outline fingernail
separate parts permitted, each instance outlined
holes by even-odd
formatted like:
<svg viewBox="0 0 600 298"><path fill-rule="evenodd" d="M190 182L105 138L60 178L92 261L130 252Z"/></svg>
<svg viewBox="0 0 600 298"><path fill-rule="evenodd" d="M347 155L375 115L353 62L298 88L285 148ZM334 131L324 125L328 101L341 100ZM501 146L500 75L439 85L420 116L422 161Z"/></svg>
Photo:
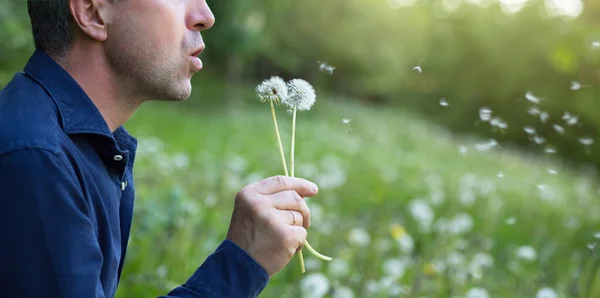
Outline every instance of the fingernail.
<svg viewBox="0 0 600 298"><path fill-rule="evenodd" d="M316 193L317 191L318 193L318 188L316 184L313 183L310 188L311 188L312 191Z"/></svg>

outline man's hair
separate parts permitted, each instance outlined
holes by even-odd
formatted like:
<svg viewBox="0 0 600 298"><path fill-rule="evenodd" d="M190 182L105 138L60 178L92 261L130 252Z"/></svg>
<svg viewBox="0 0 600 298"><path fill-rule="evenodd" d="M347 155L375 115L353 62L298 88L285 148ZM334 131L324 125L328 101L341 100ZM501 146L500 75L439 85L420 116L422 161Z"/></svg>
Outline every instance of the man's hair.
<svg viewBox="0 0 600 298"><path fill-rule="evenodd" d="M74 22L69 9L69 0L27 0L27 6L31 24L34 43L36 49L42 50L51 55L61 57L65 55L72 44L74 40L75 34Z"/></svg>
<svg viewBox="0 0 600 298"><path fill-rule="evenodd" d="M69 0L27 0L27 6L31 24L35 48L42 50L51 55L62 57L66 54L75 39L75 23L69 9ZM125 0L109 0L109 2L121 2Z"/></svg>

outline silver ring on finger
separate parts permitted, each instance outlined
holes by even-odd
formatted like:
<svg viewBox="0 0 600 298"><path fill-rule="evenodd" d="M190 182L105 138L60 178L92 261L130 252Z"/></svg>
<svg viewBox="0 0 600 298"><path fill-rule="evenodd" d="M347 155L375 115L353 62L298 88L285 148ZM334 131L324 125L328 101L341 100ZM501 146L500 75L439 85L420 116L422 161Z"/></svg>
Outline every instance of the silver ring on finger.
<svg viewBox="0 0 600 298"><path fill-rule="evenodd" d="M294 212L290 210L288 210L292 215L293 219L292 226L294 226L296 224L297 220Z"/></svg>

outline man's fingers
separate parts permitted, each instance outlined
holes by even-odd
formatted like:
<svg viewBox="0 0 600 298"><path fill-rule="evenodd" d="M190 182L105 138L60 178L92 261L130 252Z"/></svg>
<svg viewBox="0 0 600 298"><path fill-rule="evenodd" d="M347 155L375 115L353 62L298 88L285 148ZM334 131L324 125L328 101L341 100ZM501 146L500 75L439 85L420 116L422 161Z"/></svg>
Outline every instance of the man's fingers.
<svg viewBox="0 0 600 298"><path fill-rule="evenodd" d="M306 202L297 192L293 191L284 191L273 195L269 196L272 200L273 207L280 210L292 210L298 212L302 218L303 226L307 229L310 225L310 210Z"/></svg>
<svg viewBox="0 0 600 298"><path fill-rule="evenodd" d="M297 211L293 210L277 210L277 211L284 220L285 223L291 226L303 226L304 219L301 213Z"/></svg>
<svg viewBox="0 0 600 298"><path fill-rule="evenodd" d="M305 242L306 242L307 236L307 231L305 228L297 226L291 226L289 227L293 236L292 236L295 240L297 244L295 245L297 246L296 253L302 249Z"/></svg>
<svg viewBox="0 0 600 298"><path fill-rule="evenodd" d="M305 197L310 197L316 195L318 191L318 187L313 183L305 179L299 178L290 177L278 175L263 180L257 183L256 187L257 192L264 195L268 195L283 191L290 190L296 191L300 196Z"/></svg>

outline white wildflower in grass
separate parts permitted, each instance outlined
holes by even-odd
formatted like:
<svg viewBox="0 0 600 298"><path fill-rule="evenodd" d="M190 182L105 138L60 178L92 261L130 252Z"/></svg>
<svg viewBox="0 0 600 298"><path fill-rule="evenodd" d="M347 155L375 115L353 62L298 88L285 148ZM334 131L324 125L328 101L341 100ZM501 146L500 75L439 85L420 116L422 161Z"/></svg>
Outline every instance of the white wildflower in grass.
<svg viewBox="0 0 600 298"><path fill-rule="evenodd" d="M355 296L355 295L351 288L341 286L343 287L334 288L333 297L331 298L354 298Z"/></svg>
<svg viewBox="0 0 600 298"><path fill-rule="evenodd" d="M337 259L331 261L328 266L328 274L333 277L337 278L346 276L350 271L350 265L348 262L343 259Z"/></svg>
<svg viewBox="0 0 600 298"><path fill-rule="evenodd" d="M497 141L493 139L488 140L490 141L484 143L478 144L475 145L475 149L481 152L489 151L490 150L494 148L499 145L498 144Z"/></svg>
<svg viewBox="0 0 600 298"><path fill-rule="evenodd" d="M435 215L431 207L427 203L425 200L415 199L410 203L409 208L411 214L415 221L419 224L421 231L425 232L429 232L434 220Z"/></svg>
<svg viewBox="0 0 600 298"><path fill-rule="evenodd" d="M364 247L369 245L371 240L371 239L368 232L364 229L360 228L354 228L349 232L348 237L349 242L354 245Z"/></svg>
<svg viewBox="0 0 600 298"><path fill-rule="evenodd" d="M540 120L544 123L546 123L550 116L549 117L549 113L545 112L542 112L540 115Z"/></svg>
<svg viewBox="0 0 600 298"><path fill-rule="evenodd" d="M404 236L397 240L397 242L401 251L406 254L408 254L412 252L414 248L414 240L411 235L408 234Z"/></svg>
<svg viewBox="0 0 600 298"><path fill-rule="evenodd" d="M481 107L479 111L479 116L482 121L486 122L490 120L491 119L492 111L491 109L486 107Z"/></svg>
<svg viewBox="0 0 600 298"><path fill-rule="evenodd" d="M526 126L523 128L526 133L530 135L532 135L536 133L536 131L534 127L528 126Z"/></svg>
<svg viewBox="0 0 600 298"><path fill-rule="evenodd" d="M535 249L533 247L529 246L522 246L516 249L516 256L521 259L526 261L531 262L535 261L537 258L537 253Z"/></svg>
<svg viewBox="0 0 600 298"><path fill-rule="evenodd" d="M536 296L535 298L556 298L560 297L558 295L553 289L549 288L545 287L547 288L543 288L537 291Z"/></svg>
<svg viewBox="0 0 600 298"><path fill-rule="evenodd" d="M517 217L512 216L508 218L505 221L506 224L508 225L512 225L516 224L517 219L515 218Z"/></svg>
<svg viewBox="0 0 600 298"><path fill-rule="evenodd" d="M528 113L535 116L535 115L539 115L541 113L539 109L536 107L532 107L528 109Z"/></svg>
<svg viewBox="0 0 600 298"><path fill-rule="evenodd" d="M458 213L448 224L448 232L455 235L459 235L468 232L473 228L474 224L472 217L468 214L464 213Z"/></svg>
<svg viewBox="0 0 600 298"><path fill-rule="evenodd" d="M565 131L563 127L557 124L553 124L553 127L556 132L560 134L564 134Z"/></svg>
<svg viewBox="0 0 600 298"><path fill-rule="evenodd" d="M441 98L439 102L440 106L446 107L450 105L449 104L448 102L445 98Z"/></svg>
<svg viewBox="0 0 600 298"><path fill-rule="evenodd" d="M416 66L412 68L414 69L412 70L414 70L419 73L422 73L423 72L421 67L420 66Z"/></svg>
<svg viewBox="0 0 600 298"><path fill-rule="evenodd" d="M391 258L393 259L388 259L383 261L383 272L384 272L386 276L397 278L402 278L404 275L407 268L407 261L397 258Z"/></svg>
<svg viewBox="0 0 600 298"><path fill-rule="evenodd" d="M592 138L588 137L581 137L583 138L579 138L579 142L584 145L587 146L593 145L594 141Z"/></svg>
<svg viewBox="0 0 600 298"><path fill-rule="evenodd" d="M475 287L468 290L465 297L468 298L488 298L490 297L486 289Z"/></svg>
<svg viewBox="0 0 600 298"><path fill-rule="evenodd" d="M310 298L316 298L323 297L329 292L330 284L329 280L324 274L320 273L312 273L303 278L300 283L300 287L302 292L303 297Z"/></svg>
<svg viewBox="0 0 600 298"><path fill-rule="evenodd" d="M527 101L528 101L535 104L539 104L541 100L537 97L530 91L528 91L525 96Z"/></svg>

